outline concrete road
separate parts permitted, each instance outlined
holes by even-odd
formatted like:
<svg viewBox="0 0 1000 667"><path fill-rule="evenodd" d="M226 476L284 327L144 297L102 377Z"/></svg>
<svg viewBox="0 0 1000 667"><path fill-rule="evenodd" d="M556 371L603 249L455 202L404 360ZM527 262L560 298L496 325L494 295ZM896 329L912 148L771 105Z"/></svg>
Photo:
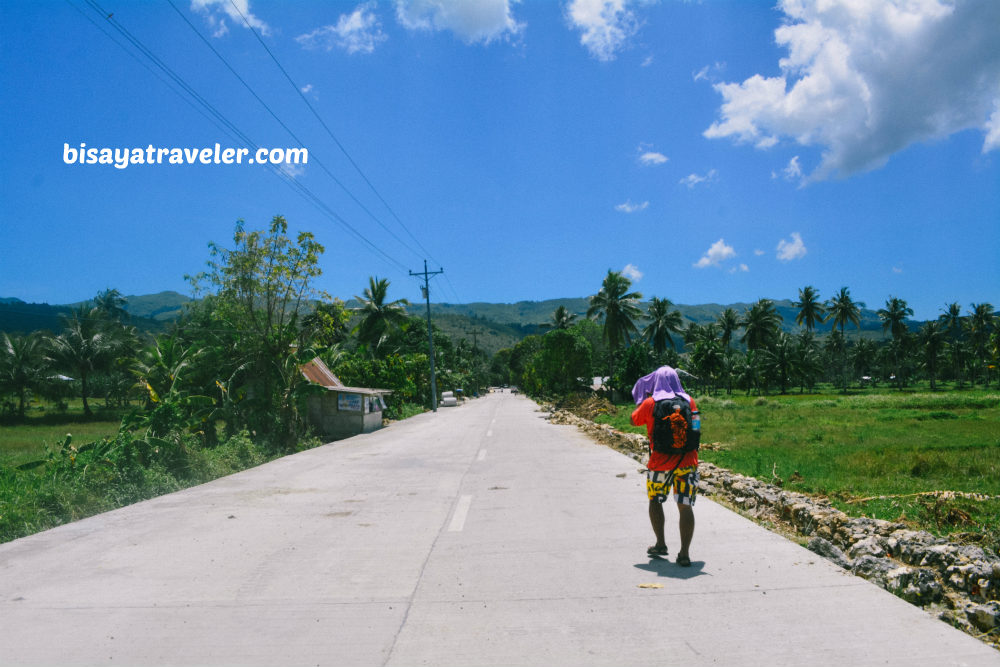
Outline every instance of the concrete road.
<svg viewBox="0 0 1000 667"><path fill-rule="evenodd" d="M318 448L206 485L0 545L0 664L5 665L724 665L1000 665L1000 654L880 589L703 498L696 505L697 526L690 569L645 556L650 539L643 479L633 460L584 438L574 427L550 425L529 399L496 393L458 407L422 415L374 433ZM676 509L668 510L668 544L676 552Z"/></svg>

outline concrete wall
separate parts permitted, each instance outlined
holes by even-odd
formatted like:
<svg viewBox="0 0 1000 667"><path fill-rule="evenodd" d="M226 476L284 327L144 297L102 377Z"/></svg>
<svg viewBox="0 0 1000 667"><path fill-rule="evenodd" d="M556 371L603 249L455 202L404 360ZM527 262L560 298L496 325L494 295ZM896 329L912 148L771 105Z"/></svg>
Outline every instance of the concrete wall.
<svg viewBox="0 0 1000 667"><path fill-rule="evenodd" d="M368 396L355 394L351 395L351 401L361 398L361 411L350 409L342 409L344 402L339 396L341 392L330 390L323 394L307 397L307 417L309 422L323 439L337 440L381 429L383 414L381 410L368 412Z"/></svg>

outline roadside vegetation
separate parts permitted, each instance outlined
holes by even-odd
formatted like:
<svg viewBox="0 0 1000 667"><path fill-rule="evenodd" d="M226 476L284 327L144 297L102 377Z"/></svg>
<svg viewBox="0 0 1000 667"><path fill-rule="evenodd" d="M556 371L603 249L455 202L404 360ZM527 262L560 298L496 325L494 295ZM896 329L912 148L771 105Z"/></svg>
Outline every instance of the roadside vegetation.
<svg viewBox="0 0 1000 667"><path fill-rule="evenodd" d="M913 312L904 299L891 295L877 312L884 333L881 342L859 334L860 304L845 286L824 301L811 285L799 290L795 333L788 333L772 301L762 298L740 313L728 308L713 323L686 323L669 299L652 297L643 313L639 306L642 297L620 273L609 271L583 320L556 310L545 335L529 336L493 359L510 381L534 396L555 399L570 409L581 402L566 396L592 396L587 385L602 377L599 395L616 400L601 410L587 409L580 415L625 431L645 432L630 425L631 387L639 377L666 363L680 369L685 387L698 398L703 415L703 460L796 491L825 496L847 514L899 521L956 539L984 543L1000 553L1000 390L998 386L1000 320L990 303L972 303L966 311L957 302L944 305L939 318L917 327L908 321Z"/></svg>
<svg viewBox="0 0 1000 667"><path fill-rule="evenodd" d="M61 332L0 333L0 541L6 541L95 513L199 483L319 444L304 417L304 399L322 389L305 382L299 366L318 356L346 385L390 389L384 418L401 419L421 411L431 403L426 322L405 314L405 301L389 298L390 281L371 276L352 310L315 287L323 247L306 231L290 237L286 221L279 216L265 230L249 231L238 222L230 248L210 243L207 270L188 279L197 297L165 334L143 336L130 323L125 300L117 290L107 289L63 318ZM438 389L476 393L489 384L488 355L475 345L434 331Z"/></svg>
<svg viewBox="0 0 1000 667"><path fill-rule="evenodd" d="M825 394L758 397L700 397L703 429L702 460L798 492L824 496L845 513L900 522L960 541L976 542L1000 552L1000 393L989 390L931 394L924 386L924 391L840 395L834 388ZM593 420L626 432L645 433L645 428L631 426L630 416L635 404L607 404L604 414L591 414Z"/></svg>
<svg viewBox="0 0 1000 667"><path fill-rule="evenodd" d="M621 401L602 418L628 431L629 391L636 380L664 363L680 369L686 387L698 397L705 414L706 461L800 491L825 495L847 512L910 522L925 528L997 544L1000 485L998 317L990 303L945 304L939 319L914 326L906 300L891 295L877 314L884 334L880 342L860 332L861 307L845 286L825 300L810 286L800 289L793 332L771 300L761 298L740 313L729 307L714 322L687 322L668 297L653 297L641 308L642 296L620 272L609 271L583 314L557 307L541 335L530 335L491 356L474 342L433 331L438 390L474 395L491 385L516 385L531 396L554 398L589 392L596 378L599 395ZM350 307L315 288L323 247L305 231L291 239L284 219L276 216L266 230L248 231L239 222L229 248L210 243L208 270L189 279L196 297L164 334L143 336L130 324L125 300L117 290L109 289L64 317L61 332L0 333L0 541L223 475L317 444L304 418L304 399L318 389L304 381L299 366L317 356L347 385L390 389L385 418L402 420L431 405L426 323L407 314L405 300L390 298L390 281L371 276Z"/></svg>

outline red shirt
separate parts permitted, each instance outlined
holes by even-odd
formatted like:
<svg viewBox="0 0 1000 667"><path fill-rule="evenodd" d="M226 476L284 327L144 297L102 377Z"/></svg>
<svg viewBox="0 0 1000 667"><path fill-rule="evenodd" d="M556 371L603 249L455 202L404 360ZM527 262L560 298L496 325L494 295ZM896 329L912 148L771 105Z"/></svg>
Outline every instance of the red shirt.
<svg viewBox="0 0 1000 667"><path fill-rule="evenodd" d="M676 465L679 469L698 465L698 454L697 450L685 453L678 467L678 454L672 454L657 452L653 450L652 440L654 424L653 415L653 409L655 402L651 396L645 399L633 412L631 416L632 423L637 426L645 424L647 428L647 435L649 440L650 456L647 468L654 471L672 471ZM693 397L690 403L692 411L697 410Z"/></svg>

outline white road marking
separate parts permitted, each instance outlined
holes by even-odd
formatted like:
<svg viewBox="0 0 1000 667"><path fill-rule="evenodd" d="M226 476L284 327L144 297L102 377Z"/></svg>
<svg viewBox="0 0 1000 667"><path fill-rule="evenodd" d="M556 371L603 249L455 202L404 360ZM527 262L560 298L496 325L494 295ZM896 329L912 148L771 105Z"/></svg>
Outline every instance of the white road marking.
<svg viewBox="0 0 1000 667"><path fill-rule="evenodd" d="M472 495L464 495L460 498L451 522L448 528L449 532L458 532L463 530L465 521L472 501Z"/></svg>
<svg viewBox="0 0 1000 667"><path fill-rule="evenodd" d="M486 449L482 449L478 451L477 461L482 461L485 459L486 455Z"/></svg>

